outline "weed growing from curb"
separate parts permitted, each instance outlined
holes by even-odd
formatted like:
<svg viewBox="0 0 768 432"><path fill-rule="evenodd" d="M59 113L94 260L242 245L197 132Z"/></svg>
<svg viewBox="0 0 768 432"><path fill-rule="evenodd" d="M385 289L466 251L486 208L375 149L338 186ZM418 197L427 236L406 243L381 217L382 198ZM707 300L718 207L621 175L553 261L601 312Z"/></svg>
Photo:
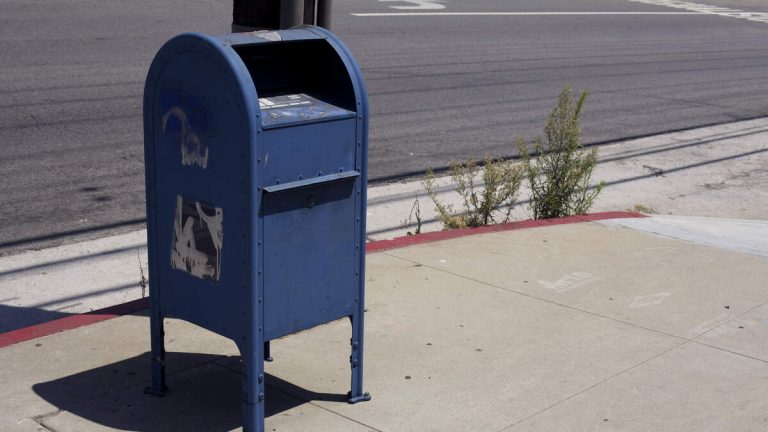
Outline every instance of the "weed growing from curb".
<svg viewBox="0 0 768 432"><path fill-rule="evenodd" d="M627 209L627 211L636 213L649 214L657 214L659 213L652 208L641 204L636 204L633 208Z"/></svg>
<svg viewBox="0 0 768 432"><path fill-rule="evenodd" d="M530 210L533 219L547 219L587 213L604 186L604 181L594 187L590 187L590 180L598 158L597 148L584 149L581 144L581 131L579 125L579 117L588 92L583 92L575 103L572 97L570 87L566 86L560 93L557 104L550 115L545 128L546 149L541 139L533 140L535 157L531 156L528 146L521 137L517 142L523 164L523 168L531 189Z"/></svg>
<svg viewBox="0 0 768 432"><path fill-rule="evenodd" d="M413 205L410 213L407 219L403 220L402 225L404 227L410 226L415 217L416 227L414 231L415 232L407 231L407 235L420 234L422 227L422 219L420 209L420 203L418 199L416 199Z"/></svg>
<svg viewBox="0 0 768 432"><path fill-rule="evenodd" d="M482 167L475 161L471 159L464 163L451 162L450 167L451 178L456 185L463 202L463 212L455 212L452 205L443 203L439 200L435 191L435 177L433 172L430 168L423 179L422 183L429 197L433 202L444 230L468 227L475 227L508 221L513 207L516 203L523 176L523 171L520 165L512 161L486 156ZM482 187L475 184L476 178L481 170Z"/></svg>

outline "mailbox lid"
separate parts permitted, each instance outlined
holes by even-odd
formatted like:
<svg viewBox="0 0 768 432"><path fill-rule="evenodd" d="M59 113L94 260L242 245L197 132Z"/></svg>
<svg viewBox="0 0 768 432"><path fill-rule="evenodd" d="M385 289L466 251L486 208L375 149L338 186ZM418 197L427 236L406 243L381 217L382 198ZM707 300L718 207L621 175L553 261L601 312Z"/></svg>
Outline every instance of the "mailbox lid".
<svg viewBox="0 0 768 432"><path fill-rule="evenodd" d="M337 121L327 121L265 130L262 134L261 150L264 155L260 173L261 182L259 186L265 187L350 171L356 171L356 155L355 134L357 125L354 118Z"/></svg>
<svg viewBox="0 0 768 432"><path fill-rule="evenodd" d="M316 39L323 39L323 36L310 30L312 26L301 26L290 29L284 30L259 30L251 32L244 32L232 33L215 36L215 38L230 46L234 47L246 45L262 44L309 40Z"/></svg>
<svg viewBox="0 0 768 432"><path fill-rule="evenodd" d="M304 93L290 94L259 98L259 105L261 110L262 127L266 129L324 121L336 120L354 117L356 113L315 98Z"/></svg>
<svg viewBox="0 0 768 432"><path fill-rule="evenodd" d="M268 108L270 104L281 105L285 112L281 114L277 109L268 109L272 115L261 121L264 128L294 122L297 117L306 120L326 116L345 116L351 113L360 114L360 94L345 57L328 39L307 29L275 32L277 36L290 36L307 35L306 39L277 40L273 42L265 42L256 35L250 38L254 43L243 43L231 46L249 72L259 98L259 104L263 110ZM290 102L298 105L288 106Z"/></svg>

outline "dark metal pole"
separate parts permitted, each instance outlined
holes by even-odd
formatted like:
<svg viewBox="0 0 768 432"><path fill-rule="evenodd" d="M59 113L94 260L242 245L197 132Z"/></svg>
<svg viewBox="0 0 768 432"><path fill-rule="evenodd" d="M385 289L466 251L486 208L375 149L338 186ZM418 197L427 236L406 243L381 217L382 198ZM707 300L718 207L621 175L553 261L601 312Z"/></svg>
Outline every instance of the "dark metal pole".
<svg viewBox="0 0 768 432"><path fill-rule="evenodd" d="M239 32L250 31L262 29L279 29L281 21L281 5L279 0L233 0L233 13L232 32Z"/></svg>
<svg viewBox="0 0 768 432"><path fill-rule="evenodd" d="M314 25L315 23L316 0L304 0L303 24L307 24Z"/></svg>
<svg viewBox="0 0 768 432"><path fill-rule="evenodd" d="M316 25L330 30L331 24L332 0L317 0Z"/></svg>
<svg viewBox="0 0 768 432"><path fill-rule="evenodd" d="M281 0L280 5L280 29L287 29L299 25L303 23L303 13L302 0Z"/></svg>
<svg viewBox="0 0 768 432"><path fill-rule="evenodd" d="M232 32L241 32L266 29L271 30L290 28L302 24L311 24L330 29L331 21L332 0L233 0L233 13Z"/></svg>

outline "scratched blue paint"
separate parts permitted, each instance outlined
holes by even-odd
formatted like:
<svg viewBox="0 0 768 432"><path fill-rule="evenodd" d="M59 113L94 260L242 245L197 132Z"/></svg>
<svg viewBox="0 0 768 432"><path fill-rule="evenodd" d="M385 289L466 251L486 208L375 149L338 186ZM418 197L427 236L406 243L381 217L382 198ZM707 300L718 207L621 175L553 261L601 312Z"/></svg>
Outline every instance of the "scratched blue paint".
<svg viewBox="0 0 768 432"><path fill-rule="evenodd" d="M185 33L170 40L157 53L147 76L144 98L144 117L153 381L148 393L161 395L165 389L163 318L172 317L186 320L234 340L242 354L244 430L264 431L264 363L270 340L348 316L352 322L350 403L370 399L362 390L365 222L367 171L368 104L365 86L359 67L347 48L332 33L317 27L305 26L267 34L235 34L216 37L197 33Z"/></svg>

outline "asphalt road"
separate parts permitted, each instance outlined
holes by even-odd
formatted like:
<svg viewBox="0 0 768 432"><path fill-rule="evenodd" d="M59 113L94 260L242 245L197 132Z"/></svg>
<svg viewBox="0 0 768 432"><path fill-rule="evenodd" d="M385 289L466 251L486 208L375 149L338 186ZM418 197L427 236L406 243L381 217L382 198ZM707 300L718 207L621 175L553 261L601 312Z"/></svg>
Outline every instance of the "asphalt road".
<svg viewBox="0 0 768 432"><path fill-rule="evenodd" d="M517 136L531 138L539 133L559 91L565 84L590 91L582 122L585 143L598 143L768 115L768 24L721 14L706 14L629 0L477 0L428 2L420 1L334 0L334 29L356 54L368 82L371 105L370 175L373 182L419 174L428 167L443 168L451 160L489 155L513 156ZM141 226L144 218L144 196L141 100L144 78L151 58L164 41L181 31L228 32L232 7L228 0L64 0L60 1L0 0L0 203L0 254ZM768 12L768 3L758 0L707 0L705 4L756 12ZM358 14L438 13L455 15L359 15ZM495 12L537 13L516 15L491 15Z"/></svg>

